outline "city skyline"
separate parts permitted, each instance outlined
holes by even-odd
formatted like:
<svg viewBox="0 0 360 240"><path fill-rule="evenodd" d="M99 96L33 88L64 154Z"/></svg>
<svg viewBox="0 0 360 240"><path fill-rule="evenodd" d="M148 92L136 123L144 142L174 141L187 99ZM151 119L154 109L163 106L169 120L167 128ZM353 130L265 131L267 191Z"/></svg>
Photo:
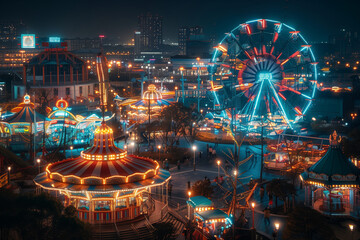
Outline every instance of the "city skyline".
<svg viewBox="0 0 360 240"><path fill-rule="evenodd" d="M311 36L312 41L327 41L329 35L336 33L340 28L345 28L358 31L357 23L360 19L356 13L355 2L349 0L338 7L335 1L304 1L300 2L279 0L271 2L266 1L246 2L236 2L231 5L208 1L199 1L195 2L185 1L174 6L170 2L158 1L150 3L145 1L129 2L125 4L118 2L110 1L105 4L100 4L92 0L87 2L83 1L72 2L68 1L62 2L64 7L56 16L52 9L60 8L58 3L41 1L36 3L24 1L3 3L4 7L9 10L2 15L1 20L21 20L26 24L28 32L35 33L40 36L46 36L55 35L66 38L73 37L95 37L102 34L111 38L119 38L119 42L127 42L133 38L133 34L137 29L137 16L145 13L157 14L163 17L164 40L177 41L178 28L182 26L190 26L194 25L203 26L206 34L215 35L218 41L224 33L235 27L234 23L240 23L250 19L263 18L268 18L286 22L295 28L303 32L305 36Z"/></svg>

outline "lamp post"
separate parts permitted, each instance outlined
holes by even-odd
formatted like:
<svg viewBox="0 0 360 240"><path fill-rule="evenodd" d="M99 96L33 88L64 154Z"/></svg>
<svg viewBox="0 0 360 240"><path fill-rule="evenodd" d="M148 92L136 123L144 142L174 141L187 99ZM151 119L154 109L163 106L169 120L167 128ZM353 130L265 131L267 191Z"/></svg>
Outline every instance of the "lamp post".
<svg viewBox="0 0 360 240"><path fill-rule="evenodd" d="M132 142L130 144L132 148L132 152L131 150L132 154L134 154L134 148L135 144L136 143Z"/></svg>
<svg viewBox="0 0 360 240"><path fill-rule="evenodd" d="M197 84L198 82L197 87L197 92L200 93L200 84L201 80L200 75L200 58L198 58L200 57L196 58L197 62ZM197 107L198 113L200 110L200 98L199 94L197 94L197 100L198 98Z"/></svg>
<svg viewBox="0 0 360 240"><path fill-rule="evenodd" d="M193 170L196 171L196 151L197 147L194 145L193 144L192 148L194 152L193 166Z"/></svg>
<svg viewBox="0 0 360 240"><path fill-rule="evenodd" d="M41 159L39 158L36 160L38 165L38 171L40 175L40 167Z"/></svg>
<svg viewBox="0 0 360 240"><path fill-rule="evenodd" d="M254 212L255 206L255 202L253 202L251 203L252 213L252 228L255 229L254 218Z"/></svg>
<svg viewBox="0 0 360 240"><path fill-rule="evenodd" d="M221 161L219 160L217 160L218 170L218 178L220 178L220 167Z"/></svg>
<svg viewBox="0 0 360 240"><path fill-rule="evenodd" d="M71 158L73 158L72 152L73 148L73 146L70 146Z"/></svg>
<svg viewBox="0 0 360 240"><path fill-rule="evenodd" d="M11 166L9 166L8 169L8 181L10 184L11 179L10 176Z"/></svg>
<svg viewBox="0 0 360 240"><path fill-rule="evenodd" d="M189 202L190 204L190 199L192 192L190 191L188 191L188 198L189 196L188 203L188 220L190 221L191 220L190 215L190 206Z"/></svg>
<svg viewBox="0 0 360 240"><path fill-rule="evenodd" d="M273 234L273 239L276 240L278 236L278 232L280 227L280 224L278 223L273 224L275 225L275 228Z"/></svg>
<svg viewBox="0 0 360 240"><path fill-rule="evenodd" d="M179 69L181 74L181 78L180 80L182 83L181 88L182 86L182 103L185 104L185 96L184 83L186 80L185 78L184 80L183 70L184 72L184 67L180 67Z"/></svg>
<svg viewBox="0 0 360 240"><path fill-rule="evenodd" d="M351 240L353 240L353 234L354 230L353 232L354 228L354 225L353 224L349 224L349 226L351 233Z"/></svg>
<svg viewBox="0 0 360 240"><path fill-rule="evenodd" d="M158 150L158 154L159 156L158 159L160 163L160 155L161 145L159 145L157 146Z"/></svg>

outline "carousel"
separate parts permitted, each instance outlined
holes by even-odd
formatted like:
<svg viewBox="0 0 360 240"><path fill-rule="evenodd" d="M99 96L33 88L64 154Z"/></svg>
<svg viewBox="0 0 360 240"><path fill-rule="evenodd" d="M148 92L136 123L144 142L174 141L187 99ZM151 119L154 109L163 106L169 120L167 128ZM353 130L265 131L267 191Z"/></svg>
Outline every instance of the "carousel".
<svg viewBox="0 0 360 240"><path fill-rule="evenodd" d="M75 116L70 112L71 110L67 101L63 99L57 101L53 110L49 115L50 123L46 131L48 135L48 143L50 146L54 145L58 146L63 142L71 141L74 138L75 130L78 121ZM65 141L65 137L68 139Z"/></svg>
<svg viewBox="0 0 360 240"><path fill-rule="evenodd" d="M145 121L148 116L149 122L151 118L152 117L158 117L160 113L163 108L170 105L171 103L169 100L163 99L161 92L160 92L156 90L156 86L153 84L148 85L148 90L143 93L142 99L136 102L131 104L130 107L129 116L133 119L138 121L140 120Z"/></svg>
<svg viewBox="0 0 360 240"><path fill-rule="evenodd" d="M325 155L316 163L300 175L300 179L305 183L305 204L327 215L334 216L348 216L359 217L359 197L360 171L349 159L345 157L340 148L341 137L339 137L335 131L329 138L330 144L329 148Z"/></svg>
<svg viewBox="0 0 360 240"><path fill-rule="evenodd" d="M11 134L29 134L38 132L42 132L45 127L44 125L47 120L45 116L39 113L34 110L34 104L30 100L30 96L25 94L23 103L19 104L20 105L12 110L15 114L5 119L4 121L10 124L11 128Z"/></svg>
<svg viewBox="0 0 360 240"><path fill-rule="evenodd" d="M96 223L118 222L133 219L143 214L147 214L152 205L151 192L162 192L167 185L171 177L169 172L159 168L158 162L154 160L133 155L128 155L126 151L115 146L114 142L112 129L103 122L95 131L93 147L83 151L79 157L68 159L47 165L46 171L35 177L34 181L36 185L48 191L59 193L60 198L65 206L73 205L77 210L78 218L85 222Z"/></svg>

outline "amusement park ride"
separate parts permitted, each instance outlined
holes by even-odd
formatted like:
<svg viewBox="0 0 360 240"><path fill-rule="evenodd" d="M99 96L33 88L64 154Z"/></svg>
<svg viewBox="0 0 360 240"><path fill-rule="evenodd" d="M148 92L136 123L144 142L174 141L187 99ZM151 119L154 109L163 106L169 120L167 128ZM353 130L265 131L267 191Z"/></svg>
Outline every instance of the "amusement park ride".
<svg viewBox="0 0 360 240"><path fill-rule="evenodd" d="M311 105L316 93L317 83L317 63L311 47L299 31L284 23L267 19L248 21L239 25L226 35L215 49L211 62L208 67L212 92L214 100L214 109L223 111L230 108L236 110L237 130L256 131L265 122L269 130L279 133L288 128L296 131L296 123L303 119Z"/></svg>

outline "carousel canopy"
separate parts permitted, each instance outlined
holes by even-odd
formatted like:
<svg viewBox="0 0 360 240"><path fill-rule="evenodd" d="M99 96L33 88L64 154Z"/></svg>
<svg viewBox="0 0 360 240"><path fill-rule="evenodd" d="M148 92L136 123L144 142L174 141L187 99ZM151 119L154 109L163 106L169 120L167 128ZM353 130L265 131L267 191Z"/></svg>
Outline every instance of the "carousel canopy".
<svg viewBox="0 0 360 240"><path fill-rule="evenodd" d="M21 111L20 111L4 120L5 121L9 123L33 123L34 121L34 116L36 113L36 122L45 121L49 120L44 116L41 114L36 112L34 115L34 110L32 109L30 105L24 105L24 106Z"/></svg>
<svg viewBox="0 0 360 240"><path fill-rule="evenodd" d="M41 174L36 177L34 181L38 184L45 188L65 188L69 190L76 191L86 190L91 191L100 191L98 190L108 191L127 190L137 188L142 188L154 184L160 184L166 181L171 177L168 171L160 170L158 163L151 159L139 157L132 155L127 155L127 152L115 146L114 142L112 129L102 122L101 126L95 130L93 146L85 151L82 152L80 157L73 159L68 159L50 164L46 168L46 174Z"/></svg>
<svg viewBox="0 0 360 240"><path fill-rule="evenodd" d="M360 170L347 158L346 158L341 150L339 145L341 138L337 134L335 130L334 132L330 137L330 146L326 154L316 163L308 169L308 170L301 174L302 179L306 181L313 181L325 185L358 185L359 183Z"/></svg>
<svg viewBox="0 0 360 240"><path fill-rule="evenodd" d="M13 109L15 113L4 120L5 122L12 123L33 123L34 121L34 115L36 115L36 122L49 120L45 117L45 116L39 113L34 110L34 105L30 100L30 96L26 94L24 97L23 103L19 104L19 106Z"/></svg>

